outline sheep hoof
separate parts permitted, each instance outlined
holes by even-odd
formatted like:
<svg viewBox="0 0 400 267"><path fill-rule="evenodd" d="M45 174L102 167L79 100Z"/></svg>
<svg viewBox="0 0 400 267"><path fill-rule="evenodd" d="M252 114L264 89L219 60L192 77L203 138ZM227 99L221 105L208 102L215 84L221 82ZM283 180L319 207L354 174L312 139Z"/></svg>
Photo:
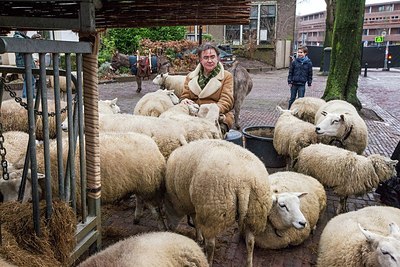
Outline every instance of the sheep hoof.
<svg viewBox="0 0 400 267"><path fill-rule="evenodd" d="M135 91L138 93L142 92L141 91L141 88L139 88Z"/></svg>

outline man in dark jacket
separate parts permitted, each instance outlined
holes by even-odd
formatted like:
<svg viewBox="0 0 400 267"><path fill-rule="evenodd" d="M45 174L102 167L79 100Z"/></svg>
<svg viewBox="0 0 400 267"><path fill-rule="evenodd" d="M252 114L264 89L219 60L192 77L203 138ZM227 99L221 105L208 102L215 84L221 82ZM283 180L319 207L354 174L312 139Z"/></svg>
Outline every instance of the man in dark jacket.
<svg viewBox="0 0 400 267"><path fill-rule="evenodd" d="M298 47L297 55L296 59L292 61L290 68L289 67L288 83L290 87L291 93L289 104L289 109L295 100L297 95L299 98L304 97L305 93L305 84L307 83L310 88L312 84L312 74L313 76L312 68L312 64L311 60L307 56L308 48L304 46Z"/></svg>
<svg viewBox="0 0 400 267"><path fill-rule="evenodd" d="M25 67L24 60L24 54L22 53L15 53L16 62L16 66L19 67ZM27 35L27 31L21 31L23 30L18 31L15 31L13 38L19 38L30 39L29 35L28 37ZM26 84L26 79L24 75L23 91L22 94L22 98L26 98L27 97ZM31 82L33 91L36 91L35 90L35 86L36 82L34 77L32 74L32 78ZM36 68L36 65L32 57L32 68ZM32 97L35 97L35 92L34 92L34 96ZM33 56L31 55L30 55L31 57Z"/></svg>

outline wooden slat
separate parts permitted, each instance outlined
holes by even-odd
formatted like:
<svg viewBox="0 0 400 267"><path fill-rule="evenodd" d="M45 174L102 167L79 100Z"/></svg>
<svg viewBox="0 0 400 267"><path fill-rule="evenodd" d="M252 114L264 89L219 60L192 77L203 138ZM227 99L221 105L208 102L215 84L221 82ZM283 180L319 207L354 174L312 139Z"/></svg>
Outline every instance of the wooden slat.
<svg viewBox="0 0 400 267"><path fill-rule="evenodd" d="M138 0L102 0L102 4L100 8L95 10L95 28L126 28L160 26L176 26L201 25L248 24L250 11L251 0L240 0L236 1L228 0L216 1L206 0L200 1L182 0L178 1ZM26 29L43 30L59 29L63 27L70 30L81 30L82 24L82 16L79 16L82 1L66 1L58 0L56 1L2 1L0 8L0 16L2 23L0 23L0 32L2 32L24 26L24 24L17 23L16 16L20 22L22 17L29 19L29 23L25 24ZM84 27L89 28L93 27L86 22Z"/></svg>

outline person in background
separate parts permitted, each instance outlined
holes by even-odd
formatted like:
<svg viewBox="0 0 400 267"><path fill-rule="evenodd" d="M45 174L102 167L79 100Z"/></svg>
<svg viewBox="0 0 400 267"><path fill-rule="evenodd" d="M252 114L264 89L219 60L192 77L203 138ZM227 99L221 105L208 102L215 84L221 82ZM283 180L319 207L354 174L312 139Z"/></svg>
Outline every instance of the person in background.
<svg viewBox="0 0 400 267"><path fill-rule="evenodd" d="M307 57L308 49L306 46L299 46L296 59L292 61L289 69L288 82L290 89L291 93L289 103L289 109L295 100L297 95L299 98L304 97L305 93L305 84L307 83L310 88L312 84L312 79L313 73L312 68L312 64L311 60Z"/></svg>
<svg viewBox="0 0 400 267"><path fill-rule="evenodd" d="M16 66L19 67L25 67L24 60L24 54L22 53L15 53L16 62ZM27 35L27 31L19 30L17 32L16 30L13 37L15 38L19 38L30 39L29 35L28 37ZM27 97L26 86L26 82L25 75L23 75L24 79L23 86L22 98L26 98ZM32 75L32 81L31 79L32 86L34 93L33 97L35 97L35 89L36 81L34 77L34 75ZM37 66L31 54L32 60L32 68L36 68ZM36 34L36 37L40 38L40 34Z"/></svg>
<svg viewBox="0 0 400 267"><path fill-rule="evenodd" d="M232 74L224 69L223 65L219 61L219 52L216 47L208 43L206 43L198 48L199 63L194 71L188 74L184 83L184 87L181 96L181 102L186 103L193 101L199 105L211 103L215 103L218 105L220 113L219 121L222 135L224 136L229 130L233 126L234 120L233 112L232 111L234 102L233 91L233 78Z"/></svg>

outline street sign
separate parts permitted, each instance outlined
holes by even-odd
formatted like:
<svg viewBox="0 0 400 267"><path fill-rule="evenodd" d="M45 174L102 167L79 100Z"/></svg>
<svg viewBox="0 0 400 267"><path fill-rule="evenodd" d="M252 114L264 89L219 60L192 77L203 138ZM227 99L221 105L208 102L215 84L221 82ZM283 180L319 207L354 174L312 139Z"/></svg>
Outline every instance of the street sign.
<svg viewBox="0 0 400 267"><path fill-rule="evenodd" d="M378 43L382 43L384 40L384 36L376 36L375 38L375 42Z"/></svg>

